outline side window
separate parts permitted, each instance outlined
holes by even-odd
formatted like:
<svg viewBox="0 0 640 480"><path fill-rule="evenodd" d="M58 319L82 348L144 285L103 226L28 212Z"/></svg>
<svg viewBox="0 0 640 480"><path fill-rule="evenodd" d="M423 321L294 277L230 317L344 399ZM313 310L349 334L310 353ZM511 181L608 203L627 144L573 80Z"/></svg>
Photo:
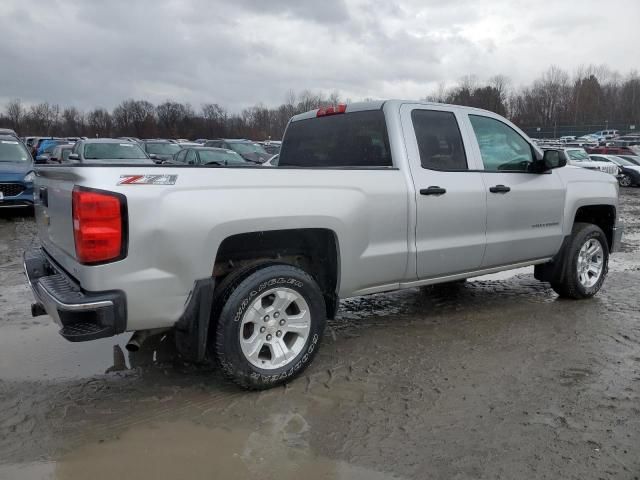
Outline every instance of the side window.
<svg viewBox="0 0 640 480"><path fill-rule="evenodd" d="M532 148L528 142L513 129L500 121L493 118L475 115L469 115L480 149L485 171L503 171L526 172L534 159Z"/></svg>
<svg viewBox="0 0 640 480"><path fill-rule="evenodd" d="M439 170L468 170L467 160L461 134L454 113L450 112L416 109L411 114L419 150L422 167L426 169Z"/></svg>
<svg viewBox="0 0 640 480"><path fill-rule="evenodd" d="M187 150L182 150L182 151L178 153L178 154L175 158L176 161L179 162L184 163L185 161L185 157L187 153Z"/></svg>
<svg viewBox="0 0 640 480"><path fill-rule="evenodd" d="M184 161L188 164L195 164L196 162L196 155L195 151L190 149L186 155L186 160Z"/></svg>

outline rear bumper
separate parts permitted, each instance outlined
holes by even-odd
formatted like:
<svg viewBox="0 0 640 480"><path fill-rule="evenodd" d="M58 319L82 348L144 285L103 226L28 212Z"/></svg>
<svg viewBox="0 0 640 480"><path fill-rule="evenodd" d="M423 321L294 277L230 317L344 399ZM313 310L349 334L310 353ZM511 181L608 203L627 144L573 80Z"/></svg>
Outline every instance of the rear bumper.
<svg viewBox="0 0 640 480"><path fill-rule="evenodd" d="M613 228L613 232L612 245L610 251L613 252L619 251L622 241L622 239L624 231L624 227L623 225L619 225Z"/></svg>
<svg viewBox="0 0 640 480"><path fill-rule="evenodd" d="M32 309L32 314L37 315L41 307L61 327L60 334L69 341L76 342L93 340L112 336L126 330L126 298L122 291L87 292L70 276L59 267L53 261L42 249L38 248L24 252L24 270L37 303Z"/></svg>

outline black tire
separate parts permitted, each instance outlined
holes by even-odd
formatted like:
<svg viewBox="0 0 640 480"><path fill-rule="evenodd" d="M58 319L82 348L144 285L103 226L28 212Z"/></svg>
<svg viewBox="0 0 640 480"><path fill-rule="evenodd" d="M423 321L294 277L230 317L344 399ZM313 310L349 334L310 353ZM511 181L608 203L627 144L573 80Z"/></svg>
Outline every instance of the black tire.
<svg viewBox="0 0 640 480"><path fill-rule="evenodd" d="M222 305L217 316L215 305L213 319L216 323L212 329L215 333L215 339L210 344L220 367L225 376L243 388L257 390L270 388L287 382L302 372L312 361L320 345L326 323L326 310L322 292L313 278L301 269L289 265L278 264L265 266L229 281L217 303ZM259 368L248 360L241 348L242 320L250 305L261 294L277 287L282 287L294 291L303 298L309 308L310 318L310 330L300 352L282 367L267 369Z"/></svg>
<svg viewBox="0 0 640 480"><path fill-rule="evenodd" d="M576 223L573 228L571 239L564 253L564 272L560 281L551 282L551 286L560 297L574 299L583 299L592 297L600 290L608 272L609 247L605 234L598 226L587 223ZM593 286L587 287L580 282L578 270L578 259L581 248L591 239L596 239L602 245L603 257L602 271L598 280Z"/></svg>

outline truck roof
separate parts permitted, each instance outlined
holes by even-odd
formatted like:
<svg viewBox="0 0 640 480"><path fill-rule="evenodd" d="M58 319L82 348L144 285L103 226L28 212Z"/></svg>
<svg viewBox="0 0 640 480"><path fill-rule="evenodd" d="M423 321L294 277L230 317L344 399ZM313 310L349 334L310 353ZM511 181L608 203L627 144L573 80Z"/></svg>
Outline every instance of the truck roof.
<svg viewBox="0 0 640 480"><path fill-rule="evenodd" d="M350 113L358 111L377 110L388 104L399 106L403 104L415 104L433 106L444 106L469 111L488 113L495 115L495 113L482 109L471 107L434 102L415 100L390 99L388 100L376 100L372 101L348 103L346 107L346 113ZM296 115L291 118L291 122L317 117L318 108L309 111Z"/></svg>

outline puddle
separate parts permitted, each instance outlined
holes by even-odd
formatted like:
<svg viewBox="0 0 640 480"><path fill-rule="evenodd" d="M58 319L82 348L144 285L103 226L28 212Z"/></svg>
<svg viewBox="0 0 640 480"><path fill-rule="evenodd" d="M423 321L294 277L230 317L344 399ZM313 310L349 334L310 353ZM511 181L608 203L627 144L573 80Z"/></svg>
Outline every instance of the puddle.
<svg viewBox="0 0 640 480"><path fill-rule="evenodd" d="M120 371L141 366L147 366L154 363L173 360L176 354L172 339L168 337L153 337L147 340L139 352L131 354L124 348L131 335L127 333L109 338L88 342L73 343L62 338L58 332L59 327L50 320L39 324L23 325L18 323L3 325L0 337L0 380L44 380L91 377L114 371Z"/></svg>
<svg viewBox="0 0 640 480"><path fill-rule="evenodd" d="M202 424L186 421L154 423L137 426L121 434L117 439L86 444L53 462L34 464L0 466L0 477L16 479L49 478L59 480L109 480L121 478L150 479L276 479L283 480L304 478L308 480L322 479L369 480L400 478L338 460L333 460L316 455L310 445L310 428L305 418L298 413L272 415L254 430L235 427L232 431L220 428L210 428Z"/></svg>

